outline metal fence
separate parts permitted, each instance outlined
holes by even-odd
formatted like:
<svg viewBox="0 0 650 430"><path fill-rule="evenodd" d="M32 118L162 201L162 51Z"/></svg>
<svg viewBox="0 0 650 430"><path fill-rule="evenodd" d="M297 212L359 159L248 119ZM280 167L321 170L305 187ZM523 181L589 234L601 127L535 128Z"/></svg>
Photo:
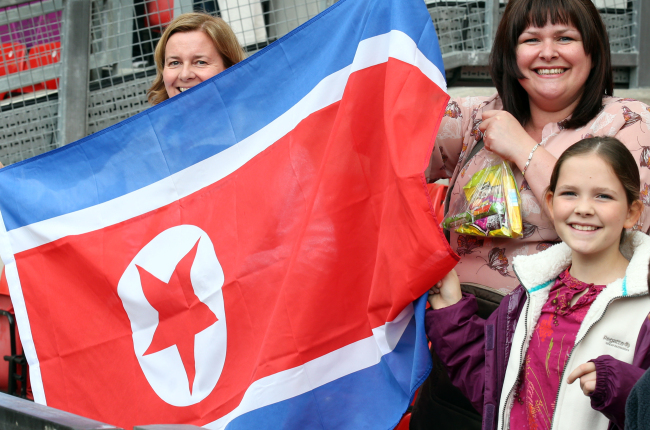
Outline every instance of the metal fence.
<svg viewBox="0 0 650 430"><path fill-rule="evenodd" d="M153 51L165 25L177 15L194 10L202 10L219 15L232 26L241 44L249 54L266 46L333 4L336 0L6 0L0 0L0 40L2 44L0 59L0 161L6 165L34 156L112 125L147 108L146 92L155 74ZM487 71L488 57L495 30L505 5L505 0L468 1L464 0L436 1L424 0L435 24L449 80L482 80L489 84ZM650 3L646 0L594 0L607 26L618 84L650 87L650 27L643 28L639 23L650 20Z"/></svg>
<svg viewBox="0 0 650 430"><path fill-rule="evenodd" d="M59 63L60 57L60 37L63 0L51 0L25 4L18 7L10 7L0 10L0 40L2 47L0 62L0 161L9 164L47 151L57 146L58 108L57 78L61 75Z"/></svg>
<svg viewBox="0 0 650 430"><path fill-rule="evenodd" d="M92 10L90 70L87 133L93 133L143 110L148 106L145 95L155 73L153 52L164 25L179 14L195 10L200 10L219 15L230 24L244 49L250 54L262 48L295 28L331 5L336 0L180 0L156 1L134 0L94 0Z"/></svg>

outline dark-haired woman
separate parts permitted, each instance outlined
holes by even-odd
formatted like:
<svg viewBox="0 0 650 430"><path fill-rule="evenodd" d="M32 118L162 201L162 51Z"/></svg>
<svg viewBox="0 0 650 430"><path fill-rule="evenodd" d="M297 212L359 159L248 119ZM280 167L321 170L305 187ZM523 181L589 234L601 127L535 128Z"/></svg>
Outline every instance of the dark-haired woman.
<svg viewBox="0 0 650 430"><path fill-rule="evenodd" d="M636 158L640 168L642 201L650 207L650 108L641 102L611 97L613 90L613 81L608 37L600 15L590 0L510 0L498 29L491 56L491 75L499 93L491 97L470 97L450 101L439 131L428 172L429 179L451 178L451 208L465 184L481 166L487 149L514 163L516 180L521 192L524 235L519 239L483 238L451 234L451 246L462 258L457 268L461 282L495 286L505 293L519 285L511 269L512 258L517 255L535 254L559 239L540 203L555 161L564 150L580 139L591 136L614 136L624 143ZM646 231L650 225L650 211L646 211L635 228ZM481 138L486 147L468 161L467 157Z"/></svg>

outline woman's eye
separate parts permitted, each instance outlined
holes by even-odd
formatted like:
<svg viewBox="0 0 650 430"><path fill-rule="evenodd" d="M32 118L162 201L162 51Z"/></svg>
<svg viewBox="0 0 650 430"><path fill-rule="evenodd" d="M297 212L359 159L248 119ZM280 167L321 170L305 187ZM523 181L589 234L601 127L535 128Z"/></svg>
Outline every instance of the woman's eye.
<svg viewBox="0 0 650 430"><path fill-rule="evenodd" d="M202 60L198 60L196 63L199 65L206 65L207 63L207 62Z"/></svg>
<svg viewBox="0 0 650 430"><path fill-rule="evenodd" d="M567 36L563 36L559 38L560 43L561 42L570 42L575 40L574 38Z"/></svg>
<svg viewBox="0 0 650 430"><path fill-rule="evenodd" d="M169 61L167 64L168 67L171 67L176 66L180 63L177 61Z"/></svg>

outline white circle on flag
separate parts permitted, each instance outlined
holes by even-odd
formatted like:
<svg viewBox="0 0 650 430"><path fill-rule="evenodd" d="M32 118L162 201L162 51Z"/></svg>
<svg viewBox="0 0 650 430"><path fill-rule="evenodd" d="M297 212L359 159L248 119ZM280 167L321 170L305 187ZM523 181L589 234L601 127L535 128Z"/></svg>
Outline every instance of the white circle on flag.
<svg viewBox="0 0 650 430"><path fill-rule="evenodd" d="M147 380L158 396L168 404L180 407L196 404L204 399L212 392L220 377L226 357L227 333L222 287L224 282L224 274L209 236L201 229L192 225L179 225L163 231L140 250L130 263L120 279L117 290L130 321L135 354ZM152 342L159 323L159 313L147 299L144 293L137 265L164 283L168 283L178 264L194 247L199 242L190 271L191 284L195 295L216 316L216 322L198 333L187 336L194 336L194 353L195 377L190 391L189 378L176 345L145 355Z"/></svg>

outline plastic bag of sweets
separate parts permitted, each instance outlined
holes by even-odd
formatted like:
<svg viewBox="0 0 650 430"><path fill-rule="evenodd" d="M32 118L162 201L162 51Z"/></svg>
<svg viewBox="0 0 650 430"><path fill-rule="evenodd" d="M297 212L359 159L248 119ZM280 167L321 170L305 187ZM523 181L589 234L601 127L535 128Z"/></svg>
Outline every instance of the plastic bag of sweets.
<svg viewBox="0 0 650 430"><path fill-rule="evenodd" d="M474 174L463 188L462 197L456 200L454 207L450 208L447 216L442 223L443 228L463 234L492 237L503 237L516 238L522 236L522 221L520 209L520 197L510 165L494 154L489 154L483 162L482 168Z"/></svg>

